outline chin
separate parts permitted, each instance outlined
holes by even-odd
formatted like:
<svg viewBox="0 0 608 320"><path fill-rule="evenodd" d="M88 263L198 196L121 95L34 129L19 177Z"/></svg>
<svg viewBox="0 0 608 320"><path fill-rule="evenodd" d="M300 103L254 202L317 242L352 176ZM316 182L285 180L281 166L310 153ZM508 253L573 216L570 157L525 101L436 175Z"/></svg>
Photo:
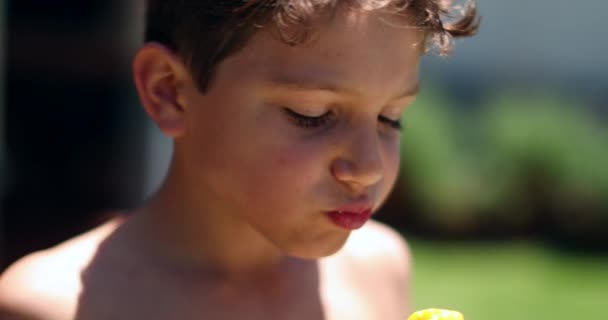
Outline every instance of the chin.
<svg viewBox="0 0 608 320"><path fill-rule="evenodd" d="M332 241L327 240L321 243L316 242L314 243L309 243L305 245L300 244L292 246L288 248L284 248L283 251L287 255L302 259L318 259L330 256L336 253L343 248L348 238L348 234L344 237L339 239L332 239Z"/></svg>

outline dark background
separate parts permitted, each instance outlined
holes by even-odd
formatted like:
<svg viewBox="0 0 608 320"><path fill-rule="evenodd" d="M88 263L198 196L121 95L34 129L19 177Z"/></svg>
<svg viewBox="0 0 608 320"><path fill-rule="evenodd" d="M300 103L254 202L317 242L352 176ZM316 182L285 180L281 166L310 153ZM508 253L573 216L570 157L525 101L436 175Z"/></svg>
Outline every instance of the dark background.
<svg viewBox="0 0 608 320"><path fill-rule="evenodd" d="M130 10L125 1L78 1L74 0L46 1L18 0L5 3L5 40L2 46L5 50L4 127L4 148L2 180L4 191L2 195L1 210L3 218L4 240L2 267L29 252L47 247L93 226L103 220L107 211L134 205L141 196L143 171L142 166L143 116L135 104L128 104L134 95L129 76L130 51L128 41L133 42L133 19L125 19Z"/></svg>

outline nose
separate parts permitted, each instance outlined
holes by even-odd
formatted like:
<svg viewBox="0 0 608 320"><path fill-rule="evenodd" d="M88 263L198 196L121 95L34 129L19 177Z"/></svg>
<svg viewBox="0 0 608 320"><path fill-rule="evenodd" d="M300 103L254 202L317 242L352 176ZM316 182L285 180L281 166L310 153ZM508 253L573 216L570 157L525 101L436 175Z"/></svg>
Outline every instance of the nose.
<svg viewBox="0 0 608 320"><path fill-rule="evenodd" d="M354 190L361 191L379 182L384 177L384 163L381 150L381 146L377 132L374 130L370 133L363 133L353 136L342 150L344 151L332 161L331 172L335 179Z"/></svg>

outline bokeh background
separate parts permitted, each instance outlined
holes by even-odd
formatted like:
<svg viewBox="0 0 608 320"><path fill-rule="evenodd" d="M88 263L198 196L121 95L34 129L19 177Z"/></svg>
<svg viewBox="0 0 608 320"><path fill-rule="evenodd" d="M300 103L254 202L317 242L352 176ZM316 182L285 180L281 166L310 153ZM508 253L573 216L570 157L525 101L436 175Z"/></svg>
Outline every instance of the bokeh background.
<svg viewBox="0 0 608 320"><path fill-rule="evenodd" d="M416 103L405 113L401 176L393 194L377 218L397 228L409 240L414 258L412 293L414 308L444 307L462 310L468 320L532 319L537 320L604 319L603 305L608 299L608 60L608 42L604 28L608 3L601 0L547 0L525 1L478 0L483 25L477 37L457 42L453 55L447 58L425 56L422 67L422 92ZM141 40L141 4L137 1L102 0L78 1L0 0L0 269L24 254L53 245L101 222L115 211L136 206L159 185L168 164L171 144L143 115L130 80L130 59Z"/></svg>

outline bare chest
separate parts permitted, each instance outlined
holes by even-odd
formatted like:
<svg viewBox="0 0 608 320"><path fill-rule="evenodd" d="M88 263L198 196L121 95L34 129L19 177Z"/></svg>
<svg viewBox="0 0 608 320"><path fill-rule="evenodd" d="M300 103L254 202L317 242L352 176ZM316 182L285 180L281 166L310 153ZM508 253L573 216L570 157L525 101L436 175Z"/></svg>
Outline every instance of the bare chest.
<svg viewBox="0 0 608 320"><path fill-rule="evenodd" d="M288 290L273 292L268 287L242 293L229 288L215 287L181 286L144 276L110 280L106 278L95 282L92 278L85 284L75 304L73 320L136 319L162 320L167 319L199 320L207 319L290 320L356 320L389 319L374 291L357 283L327 273L316 277L310 277L309 281Z"/></svg>

